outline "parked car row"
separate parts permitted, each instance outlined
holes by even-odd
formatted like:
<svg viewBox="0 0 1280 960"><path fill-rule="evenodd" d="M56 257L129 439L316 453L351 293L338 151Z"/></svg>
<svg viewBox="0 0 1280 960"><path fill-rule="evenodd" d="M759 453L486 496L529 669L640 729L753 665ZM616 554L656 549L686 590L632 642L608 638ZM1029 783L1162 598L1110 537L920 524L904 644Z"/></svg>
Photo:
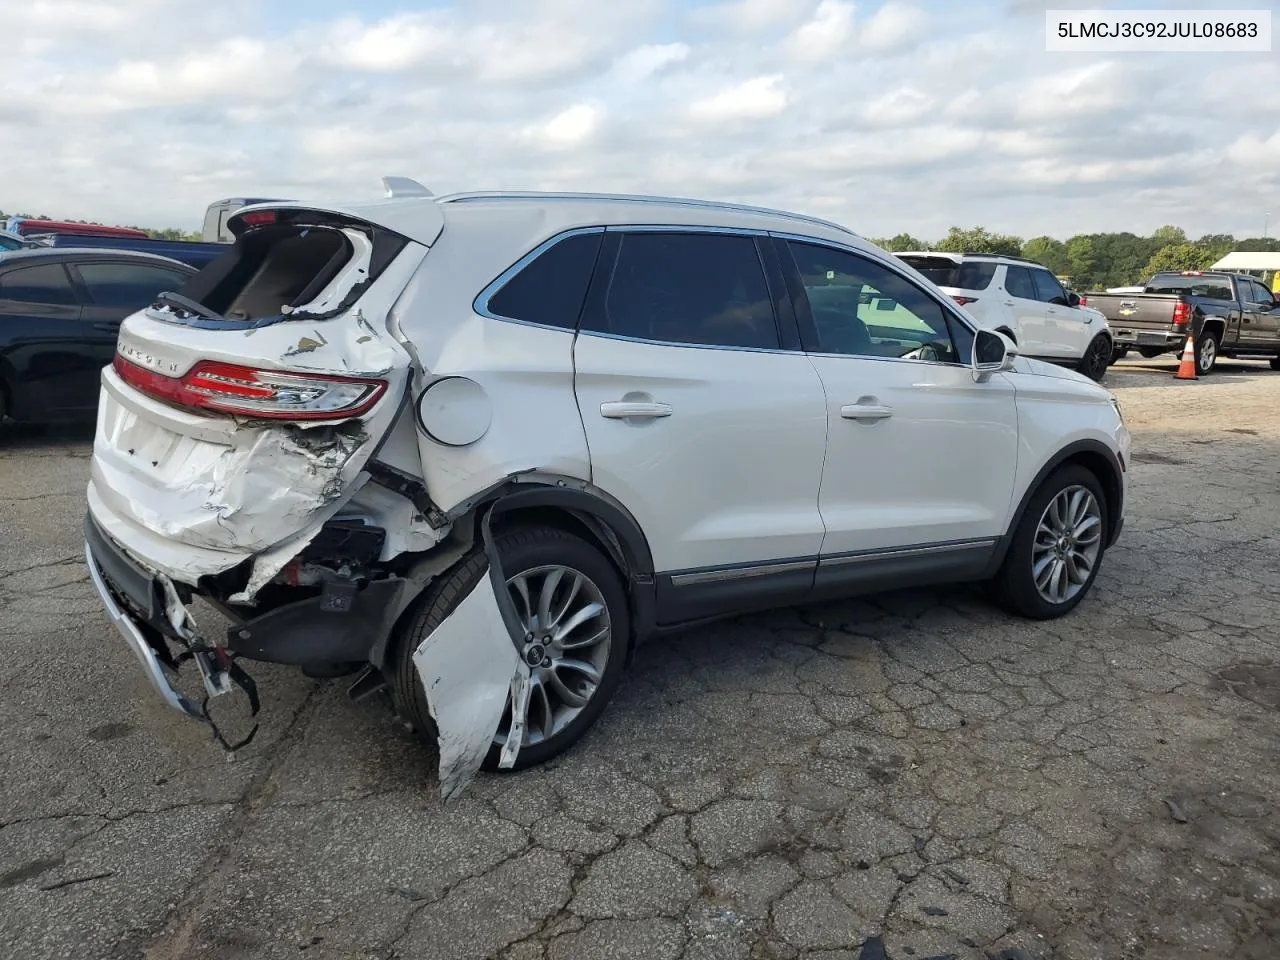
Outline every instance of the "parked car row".
<svg viewBox="0 0 1280 960"><path fill-rule="evenodd" d="M228 256L124 320L112 365L105 367L86 518L86 562L104 605L165 703L191 717L208 717L170 683L175 651L191 653L211 696L243 684L246 660L294 664L320 673L364 670L352 694L388 688L401 715L426 739L439 739L447 794L481 766L522 767L560 754L595 722L619 683L631 649L653 635L744 612L907 585L977 580L1010 610L1035 619L1063 616L1087 595L1124 523L1130 440L1114 396L1082 375L1020 354L1020 345L982 324L920 271L831 222L760 208L676 199L597 195L472 193L441 197L396 180L387 199L363 204L265 203L235 212ZM201 634L186 610L199 595L231 618L227 633Z"/></svg>

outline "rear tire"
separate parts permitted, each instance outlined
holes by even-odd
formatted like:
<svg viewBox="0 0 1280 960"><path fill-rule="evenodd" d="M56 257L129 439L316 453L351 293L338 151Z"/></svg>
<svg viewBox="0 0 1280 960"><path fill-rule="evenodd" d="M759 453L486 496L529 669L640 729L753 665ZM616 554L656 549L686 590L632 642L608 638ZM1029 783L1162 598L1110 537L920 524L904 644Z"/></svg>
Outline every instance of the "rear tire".
<svg viewBox="0 0 1280 960"><path fill-rule="evenodd" d="M1270 362L1270 366L1272 370L1276 371L1280 371L1280 356L1275 358L1271 358Z"/></svg>
<svg viewBox="0 0 1280 960"><path fill-rule="evenodd" d="M1145 359L1153 359L1170 351L1161 349L1141 348L1139 350L1140 355Z"/></svg>
<svg viewBox="0 0 1280 960"><path fill-rule="evenodd" d="M1033 494L1013 533L1013 538L999 572L988 585L988 592L997 603L1010 612L1032 619L1059 618L1074 609L1089 591L1101 566L1109 525L1104 494L1096 475L1080 465L1070 464L1056 470Z"/></svg>
<svg viewBox="0 0 1280 960"><path fill-rule="evenodd" d="M1202 334L1195 346L1197 373L1202 376L1209 374L1217 364L1219 341L1218 336L1213 330Z"/></svg>
<svg viewBox="0 0 1280 960"><path fill-rule="evenodd" d="M1126 357L1130 348L1117 346L1113 349L1111 363L1114 363Z"/></svg>
<svg viewBox="0 0 1280 960"><path fill-rule="evenodd" d="M605 609L569 635L577 639L607 627L604 641L562 652L545 674L544 698L532 697L525 742L512 769L518 770L542 763L570 748L602 714L622 678L630 635L630 621L624 585L613 565L592 543L552 527L524 527L498 533L494 542L510 585L522 577L536 586L546 582L547 571L564 570L552 607L564 604L561 617L571 619L570 607L594 596ZM474 553L430 585L418 613L406 626L391 664L391 691L398 711L422 740L435 744L437 731L412 656L420 644L489 573L484 553ZM495 771L510 721L509 708L483 766ZM586 674L565 664L586 662L600 678L593 685ZM582 580L572 598L564 600L574 574ZM557 685L567 696L586 700L577 708L557 693ZM518 611L525 612L522 598L511 588Z"/></svg>
<svg viewBox="0 0 1280 960"><path fill-rule="evenodd" d="M1078 367L1078 371L1096 382L1102 380L1111 361L1113 350L1110 339L1104 334L1099 334L1088 345Z"/></svg>

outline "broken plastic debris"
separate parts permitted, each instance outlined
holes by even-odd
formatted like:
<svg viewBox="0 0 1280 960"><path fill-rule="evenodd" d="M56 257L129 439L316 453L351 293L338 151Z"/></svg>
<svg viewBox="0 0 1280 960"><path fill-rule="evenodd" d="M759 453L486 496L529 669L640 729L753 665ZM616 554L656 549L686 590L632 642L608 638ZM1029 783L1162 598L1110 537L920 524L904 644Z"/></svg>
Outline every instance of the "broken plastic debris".
<svg viewBox="0 0 1280 960"><path fill-rule="evenodd" d="M425 691L429 708L438 730L440 795L446 802L461 792L478 772L492 744L508 702L522 688L527 699L528 668L520 658L500 610L491 575L486 575L417 649L412 658ZM523 728L517 732L515 723L502 757L512 765L523 739Z"/></svg>

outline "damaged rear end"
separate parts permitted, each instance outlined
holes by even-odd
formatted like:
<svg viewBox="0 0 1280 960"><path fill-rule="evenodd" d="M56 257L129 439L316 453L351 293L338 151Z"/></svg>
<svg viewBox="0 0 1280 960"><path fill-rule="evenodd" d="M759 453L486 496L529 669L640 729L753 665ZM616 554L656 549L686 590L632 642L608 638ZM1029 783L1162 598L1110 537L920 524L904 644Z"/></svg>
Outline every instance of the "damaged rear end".
<svg viewBox="0 0 1280 960"><path fill-rule="evenodd" d="M282 204L244 208L230 222L237 239L229 251L186 284L124 321L113 365L104 369L86 516L86 557L95 586L153 683L171 705L197 717L206 712L175 692L165 674L185 657L197 661L209 696L247 685L236 656L287 663L361 663L387 629L390 612L403 607L409 581L396 559L408 551L429 549L447 536L448 527L385 481L371 485L372 459L404 409L413 374L411 355L388 330L387 316L444 225L437 204L424 200L332 210ZM221 609L234 623L225 636L205 636L188 608L197 594Z"/></svg>

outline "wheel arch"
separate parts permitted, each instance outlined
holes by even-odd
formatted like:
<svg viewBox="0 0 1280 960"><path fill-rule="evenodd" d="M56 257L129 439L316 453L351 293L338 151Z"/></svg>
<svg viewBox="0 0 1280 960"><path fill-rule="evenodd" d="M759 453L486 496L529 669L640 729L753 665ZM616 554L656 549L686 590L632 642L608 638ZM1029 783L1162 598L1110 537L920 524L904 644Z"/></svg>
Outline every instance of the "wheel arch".
<svg viewBox="0 0 1280 960"><path fill-rule="evenodd" d="M656 624L656 592L652 551L639 523L627 508L602 491L579 479L540 476L538 480L506 484L477 502L468 515L479 541L482 518L487 514L492 525L498 528L516 526L551 526L578 535L602 551L616 567L623 579L630 607L633 641L629 646L629 656L641 642L654 632Z"/></svg>
<svg viewBox="0 0 1280 960"><path fill-rule="evenodd" d="M1107 536L1105 545L1107 549L1115 543L1120 531L1116 519L1120 516L1123 506L1124 489L1123 476L1125 470L1116 454L1101 441L1086 439L1070 444L1060 450L1044 464L1024 490L1006 531L996 549L990 569L992 574L999 569L1012 542L1013 536L1024 516L1030 500L1055 471L1066 465L1079 465L1093 473L1102 487L1105 500L1104 506L1107 522Z"/></svg>

